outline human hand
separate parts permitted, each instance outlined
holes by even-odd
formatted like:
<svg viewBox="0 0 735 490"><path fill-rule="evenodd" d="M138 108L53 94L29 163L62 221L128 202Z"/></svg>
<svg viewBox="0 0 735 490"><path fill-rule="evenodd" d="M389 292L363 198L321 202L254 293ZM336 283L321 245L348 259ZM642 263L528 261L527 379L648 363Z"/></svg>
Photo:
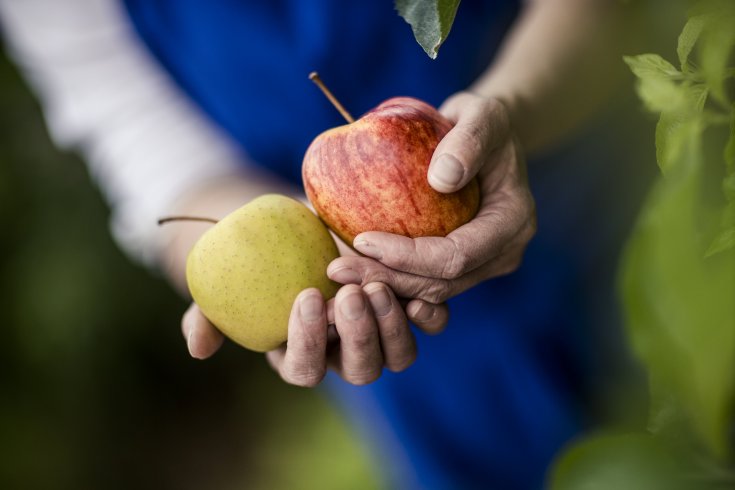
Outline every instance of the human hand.
<svg viewBox="0 0 735 490"><path fill-rule="evenodd" d="M476 175L479 181L481 197L480 208L475 218L444 237L423 237L414 239L382 232L365 232L355 238L353 247L367 257L344 256L334 260L327 269L329 277L339 283L364 285L376 282L385 283L400 297L421 299L430 303L439 304L487 279L512 272L519 266L525 249L536 230L535 205L528 186L525 164L519 143L513 132L505 106L498 100L464 92L449 98L440 109L441 113L456 124L436 147L428 173L428 181L436 191L448 193L460 189Z"/></svg>
<svg viewBox="0 0 735 490"><path fill-rule="evenodd" d="M432 305L419 300L412 300L404 309L391 290L385 284L369 283L362 287L355 285L342 286L333 300L325 303L318 289L307 289L300 294L294 303L289 322L287 343L266 355L271 366L287 383L307 387L317 386L330 368L351 385L365 385L379 378L384 368L397 372L403 371L413 363L416 357L415 339L408 325L408 318L427 334L439 333L447 323L448 311L445 305Z"/></svg>
<svg viewBox="0 0 735 490"><path fill-rule="evenodd" d="M352 285L342 287L334 299L325 303L318 289L306 289L295 299L289 322L287 343L266 355L271 365L287 383L303 386L316 386L330 367L351 384L366 384L378 378L384 367L395 372L402 371L412 364L416 355L415 341L408 324L408 318L427 334L439 333L447 323L448 311L445 305L433 305L420 300L411 300L403 306L387 286L371 282L363 287ZM214 354L223 343L224 337L206 318L196 304L192 304L182 319L182 332L187 342L190 354L195 358L204 359Z"/></svg>

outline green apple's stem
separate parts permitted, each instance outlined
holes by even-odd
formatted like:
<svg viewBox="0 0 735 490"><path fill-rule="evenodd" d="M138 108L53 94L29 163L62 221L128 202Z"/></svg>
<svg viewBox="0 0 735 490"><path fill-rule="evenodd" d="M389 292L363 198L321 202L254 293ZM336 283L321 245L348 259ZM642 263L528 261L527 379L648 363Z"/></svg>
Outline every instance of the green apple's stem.
<svg viewBox="0 0 735 490"><path fill-rule="evenodd" d="M340 113L345 119L349 123L353 123L355 120L351 115L324 84L320 78L317 72L313 72L309 74L309 79L313 81L321 90L324 94Z"/></svg>
<svg viewBox="0 0 735 490"><path fill-rule="evenodd" d="M159 218L157 222L159 226L169 222L178 221L189 221L208 222L216 224L218 220L210 218L202 217L180 216L172 216L170 217Z"/></svg>

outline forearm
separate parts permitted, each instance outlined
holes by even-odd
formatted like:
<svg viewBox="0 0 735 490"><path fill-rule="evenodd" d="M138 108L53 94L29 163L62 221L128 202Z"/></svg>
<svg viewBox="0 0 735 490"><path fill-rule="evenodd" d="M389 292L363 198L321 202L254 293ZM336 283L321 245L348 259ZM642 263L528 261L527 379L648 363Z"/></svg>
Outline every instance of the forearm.
<svg viewBox="0 0 735 490"><path fill-rule="evenodd" d="M476 82L469 90L481 95L499 98L506 105L516 131L526 151L533 152L553 145L580 126L610 95L624 72L620 61L622 46L618 40L631 33L621 31L625 6L614 0L539 0L529 3L506 40L496 61Z"/></svg>

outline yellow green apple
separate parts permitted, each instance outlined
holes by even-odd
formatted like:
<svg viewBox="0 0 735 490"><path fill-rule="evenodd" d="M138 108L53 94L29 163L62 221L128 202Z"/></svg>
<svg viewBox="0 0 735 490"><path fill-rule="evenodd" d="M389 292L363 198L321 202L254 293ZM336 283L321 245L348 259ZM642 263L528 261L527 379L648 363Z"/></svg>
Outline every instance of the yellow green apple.
<svg viewBox="0 0 735 490"><path fill-rule="evenodd" d="M187 283L192 297L206 317L224 334L237 343L249 349L260 352L272 350L286 341L289 317L293 302L301 291L310 287L318 287L325 299L334 297L338 286L326 277L326 266L339 255L335 243L324 224L304 204L285 196L272 194L259 197L228 215L203 234L188 255L186 270Z"/></svg>

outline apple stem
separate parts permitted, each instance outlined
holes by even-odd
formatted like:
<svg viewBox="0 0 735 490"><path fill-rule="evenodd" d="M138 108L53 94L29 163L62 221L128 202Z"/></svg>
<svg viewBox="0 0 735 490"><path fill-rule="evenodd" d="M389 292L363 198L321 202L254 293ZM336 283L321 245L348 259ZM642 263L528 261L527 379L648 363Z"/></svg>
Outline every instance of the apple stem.
<svg viewBox="0 0 735 490"><path fill-rule="evenodd" d="M324 94L329 100L345 119L348 123L352 123L356 120L352 116L336 98L331 92L325 85L320 78L317 72L311 72L309 75L309 79L313 81L321 90Z"/></svg>
<svg viewBox="0 0 735 490"><path fill-rule="evenodd" d="M159 218L157 222L159 226L169 222L180 221L189 221L208 222L216 224L218 220L210 218L202 217L180 216L172 216L170 217Z"/></svg>

